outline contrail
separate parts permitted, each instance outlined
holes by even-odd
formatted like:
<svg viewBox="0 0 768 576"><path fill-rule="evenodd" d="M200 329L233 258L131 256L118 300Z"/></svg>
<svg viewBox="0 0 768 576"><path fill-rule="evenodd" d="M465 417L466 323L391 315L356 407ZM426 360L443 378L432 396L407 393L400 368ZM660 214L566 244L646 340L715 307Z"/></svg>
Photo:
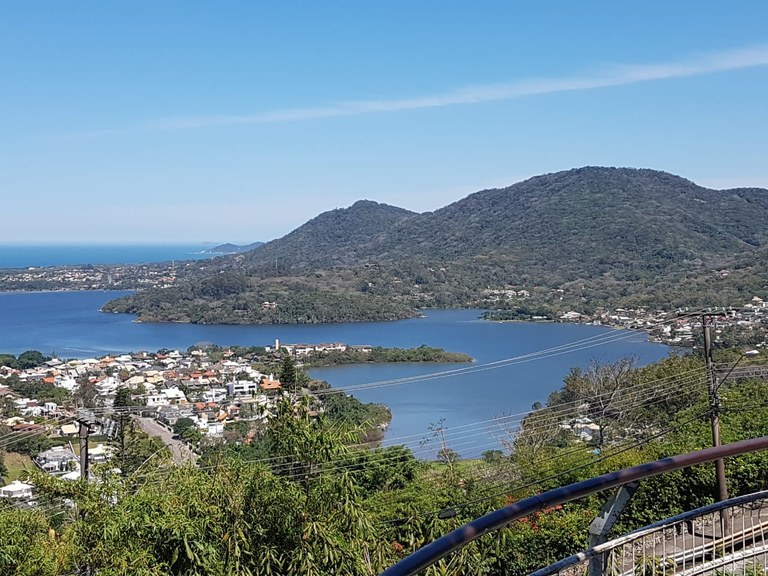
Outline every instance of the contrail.
<svg viewBox="0 0 768 576"><path fill-rule="evenodd" d="M768 65L768 46L753 47L703 54L690 59L663 63L615 66L595 73L569 77L533 78L506 83L464 87L440 93L404 98L343 101L323 106L276 109L247 115L211 115L162 119L128 129L90 132L79 136L96 136L144 130L185 130L208 127L235 125L266 124L370 114L488 103L544 94L589 90L661 80L690 77Z"/></svg>

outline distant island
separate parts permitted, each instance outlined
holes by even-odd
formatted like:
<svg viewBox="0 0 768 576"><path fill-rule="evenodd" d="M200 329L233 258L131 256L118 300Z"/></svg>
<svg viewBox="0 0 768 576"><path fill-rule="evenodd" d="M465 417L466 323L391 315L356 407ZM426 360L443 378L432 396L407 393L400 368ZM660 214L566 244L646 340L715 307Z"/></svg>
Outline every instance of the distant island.
<svg viewBox="0 0 768 576"><path fill-rule="evenodd" d="M218 255L235 254L249 251L264 245L264 242L257 242L259 241L244 245L238 245L230 243L222 244L202 252L206 254Z"/></svg>

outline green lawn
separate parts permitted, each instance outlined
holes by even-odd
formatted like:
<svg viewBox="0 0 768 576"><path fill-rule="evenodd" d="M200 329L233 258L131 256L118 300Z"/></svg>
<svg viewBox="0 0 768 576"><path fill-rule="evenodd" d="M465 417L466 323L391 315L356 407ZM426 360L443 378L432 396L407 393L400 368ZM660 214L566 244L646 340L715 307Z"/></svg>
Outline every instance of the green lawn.
<svg viewBox="0 0 768 576"><path fill-rule="evenodd" d="M13 452L6 452L4 455L4 461L8 471L8 475L6 479L9 484L12 481L20 478L26 470L36 467L29 456Z"/></svg>

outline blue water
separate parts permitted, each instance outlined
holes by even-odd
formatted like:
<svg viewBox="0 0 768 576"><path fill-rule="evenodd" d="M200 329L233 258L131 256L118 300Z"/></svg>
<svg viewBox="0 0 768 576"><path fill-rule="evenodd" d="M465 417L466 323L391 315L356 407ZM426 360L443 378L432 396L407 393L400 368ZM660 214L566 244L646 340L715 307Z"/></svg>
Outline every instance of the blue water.
<svg viewBox="0 0 768 576"><path fill-rule="evenodd" d="M106 245L84 244L64 244L60 245L0 245L0 268L22 268L67 265L106 264L131 264L199 259L212 257L202 252L213 248L214 244Z"/></svg>
<svg viewBox="0 0 768 576"><path fill-rule="evenodd" d="M274 326L226 326L136 323L131 315L98 313L104 302L127 292L52 292L48 293L0 293L0 352L17 354L32 349L64 358L79 358L134 351L173 348L184 350L195 344L206 342L224 345L269 345L278 337L282 343L340 342L394 347L435 346L471 355L476 361L468 372L396 385L382 384L388 380L460 369L467 365L383 364L314 369L311 375L329 381L334 387L366 387L353 392L360 400L388 404L394 416L387 434L388 441L405 441L424 454L419 442L430 436L429 426L443 418L445 426L456 431L453 448L466 457L499 446L490 431L495 417L526 412L535 401L545 402L548 394L561 386L564 377L573 366L586 366L590 360L611 361L628 356L636 357L641 365L667 356L668 347L648 342L643 334L575 324L497 323L478 320L477 310L428 310L426 317L393 322ZM539 357L519 357L548 350Z"/></svg>

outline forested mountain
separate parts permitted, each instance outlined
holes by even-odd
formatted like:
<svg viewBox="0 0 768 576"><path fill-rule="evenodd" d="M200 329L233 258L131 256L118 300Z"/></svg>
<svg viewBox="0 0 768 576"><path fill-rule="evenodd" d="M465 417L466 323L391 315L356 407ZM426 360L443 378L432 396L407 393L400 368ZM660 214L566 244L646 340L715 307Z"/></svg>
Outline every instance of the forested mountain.
<svg viewBox="0 0 768 576"><path fill-rule="evenodd" d="M386 261L418 256L428 260L443 261L497 254L526 266L558 265L581 276L609 273L621 275L626 267L635 265L661 267L712 256L730 255L764 245L768 237L768 191L760 189L711 190L674 175L652 170L589 167L535 177L506 188L480 191L434 212L418 215L402 211L399 218L378 219L376 227L369 227L367 220L349 218L361 204L323 214L285 237L249 254L246 263L252 266L266 264L275 257L290 263L292 269L323 268L336 258L344 265L355 265L367 261Z"/></svg>
<svg viewBox="0 0 768 576"><path fill-rule="evenodd" d="M280 270L309 270L338 266L351 267L376 258L380 245L389 243L392 232L399 224L412 218L416 213L400 208L367 200L360 200L348 208L332 210L321 214L287 235L245 255L242 264L251 269L270 269L276 267Z"/></svg>
<svg viewBox="0 0 768 576"><path fill-rule="evenodd" d="M527 305L587 309L609 304L651 304L659 306L731 303L768 283L763 257L768 243L768 189L712 190L668 173L644 169L587 167L535 177L505 188L480 191L434 212L421 214L365 200L322 214L285 236L246 253L197 264L183 286L167 292L151 291L128 299L112 310L138 312L146 319L249 322L292 321L285 316L271 318L247 313L231 314L225 309L248 309L263 296L268 301L277 290L290 300L291 286L316 295L331 309L339 295L354 299L356 308L369 306L388 318L405 314L405 310L431 306L515 306L520 303L488 298L488 292L513 287L533 294ZM233 293L218 296L197 289L210 274L218 274L217 283L234 274L241 279ZM189 292L197 310L207 309L205 316L168 314L181 308L177 290ZM220 296L239 295L239 305L225 306ZM716 276L717 291L710 285L715 271L734 270ZM312 294L303 302L311 307ZM210 313L213 306L222 313Z"/></svg>

